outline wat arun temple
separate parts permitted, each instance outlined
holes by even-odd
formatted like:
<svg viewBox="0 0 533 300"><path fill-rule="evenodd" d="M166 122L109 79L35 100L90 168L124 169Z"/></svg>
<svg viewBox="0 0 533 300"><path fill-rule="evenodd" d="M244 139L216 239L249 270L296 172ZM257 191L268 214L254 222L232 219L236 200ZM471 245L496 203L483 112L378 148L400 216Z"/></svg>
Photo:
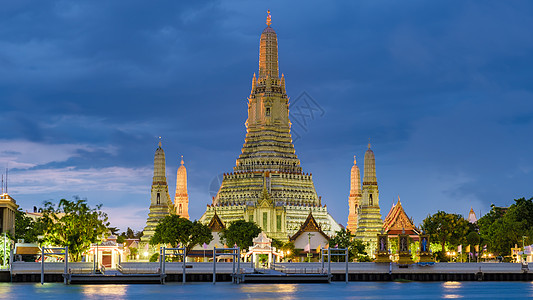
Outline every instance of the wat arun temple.
<svg viewBox="0 0 533 300"><path fill-rule="evenodd" d="M333 236L335 231L340 230L340 226L328 212L316 191L311 174L304 173L296 154L291 135L291 123L289 119L289 97L287 96L284 76L279 74L277 34L271 26L270 15L267 20L267 26L263 31L260 38L259 61L259 73L253 76L250 96L248 98L248 118L245 124L247 130L242 152L237 159L233 172L224 174L220 189L199 221L207 224L216 213L225 224L242 219L257 223L269 237L287 241L291 235L295 234L311 212L313 216L326 234Z"/></svg>
<svg viewBox="0 0 533 300"><path fill-rule="evenodd" d="M291 134L291 122L289 118L289 98L286 92L285 79L279 72L277 34L271 26L270 13L267 19L267 26L263 31L260 38L258 75L253 74L251 92L248 98L248 118L245 123L246 129L245 141L232 172L223 174L221 186L199 221L207 225L214 223L227 224L239 220L255 222L269 238L273 238L286 242L302 231L302 227L312 221L319 231L330 237L343 228L329 213L327 207L315 190L312 175L304 172L296 153ZM371 253L376 246L376 237L383 229L379 203L379 193L376 175L374 154L369 144L364 159L364 177L361 185L360 174L355 158L351 173L347 229L358 239L370 244ZM174 203L170 198L165 172L165 155L160 141L154 157L154 174L151 192L150 210L142 241L148 242L160 220L171 213L189 219L188 209L187 176L183 160L178 170Z"/></svg>

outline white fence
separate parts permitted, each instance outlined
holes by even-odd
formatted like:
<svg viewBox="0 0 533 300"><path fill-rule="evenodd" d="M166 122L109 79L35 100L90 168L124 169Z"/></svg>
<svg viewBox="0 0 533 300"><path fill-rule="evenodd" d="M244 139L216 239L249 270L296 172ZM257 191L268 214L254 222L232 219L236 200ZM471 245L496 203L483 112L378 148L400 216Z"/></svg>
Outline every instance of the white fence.
<svg viewBox="0 0 533 300"><path fill-rule="evenodd" d="M24 274L41 273L41 262L13 262L11 268L11 272L13 275L20 274ZM93 272L93 262L69 262L68 267L70 271L68 273L77 273L75 274L89 273ZM63 274L65 266L64 262L45 262L45 274Z"/></svg>
<svg viewBox="0 0 533 300"><path fill-rule="evenodd" d="M399 264L378 263L368 262L366 263L349 263L348 266L349 273L367 273L371 274L386 273L466 273L476 273L480 271L484 273L522 273L522 265L519 263L436 263L432 265L422 266L413 263L406 268L400 268ZM318 263L276 263L276 269L290 273L310 273L314 270L320 270L322 266ZM339 273L345 273L345 262L331 262L331 272L336 274Z"/></svg>

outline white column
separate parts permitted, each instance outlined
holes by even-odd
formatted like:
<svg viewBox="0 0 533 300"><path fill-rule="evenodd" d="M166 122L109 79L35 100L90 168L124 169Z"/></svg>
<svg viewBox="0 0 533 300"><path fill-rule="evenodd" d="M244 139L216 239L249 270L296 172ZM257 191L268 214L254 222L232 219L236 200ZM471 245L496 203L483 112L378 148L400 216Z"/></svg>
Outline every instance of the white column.
<svg viewBox="0 0 533 300"><path fill-rule="evenodd" d="M112 259L111 264L111 268L116 268L116 258L115 260L118 251L117 250L116 252L114 248L111 252L112 255L111 256Z"/></svg>

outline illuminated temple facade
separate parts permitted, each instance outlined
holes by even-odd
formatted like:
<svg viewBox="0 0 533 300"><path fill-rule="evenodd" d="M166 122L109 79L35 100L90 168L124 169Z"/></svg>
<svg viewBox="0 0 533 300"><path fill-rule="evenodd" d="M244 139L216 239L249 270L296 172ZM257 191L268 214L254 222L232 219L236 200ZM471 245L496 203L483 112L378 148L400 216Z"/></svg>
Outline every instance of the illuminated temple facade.
<svg viewBox="0 0 533 300"><path fill-rule="evenodd" d="M247 129L244 145L232 173L224 174L221 186L211 205L208 206L200 221L206 225L210 222L215 212L225 224L241 219L256 222L269 237L285 241L299 230L311 212L323 231L330 236L341 228L328 212L326 206L321 204L321 198L317 195L311 174L304 173L292 142L291 131L291 123L289 119L289 98L286 93L284 75L279 76L277 35L272 28L269 14L267 21L267 26L262 33L260 39L259 69L258 76L253 75L251 93L248 99L248 118L245 124Z"/></svg>

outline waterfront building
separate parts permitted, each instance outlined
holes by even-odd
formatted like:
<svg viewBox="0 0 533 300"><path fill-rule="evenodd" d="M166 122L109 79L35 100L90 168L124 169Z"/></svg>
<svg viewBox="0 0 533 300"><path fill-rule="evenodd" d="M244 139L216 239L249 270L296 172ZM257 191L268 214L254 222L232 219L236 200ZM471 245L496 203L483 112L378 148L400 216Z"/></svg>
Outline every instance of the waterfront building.
<svg viewBox="0 0 533 300"><path fill-rule="evenodd" d="M327 248L329 243L330 237L322 231L321 226L317 222L313 216L312 212L310 212L307 218L300 228L289 240L294 243L295 249L302 249L306 252L310 253L315 251L318 252L322 249Z"/></svg>
<svg viewBox="0 0 533 300"><path fill-rule="evenodd" d="M357 165L356 160L356 156L354 156L354 163L351 169L350 186L350 191L348 205L349 203L349 209L348 222L346 227L353 235L356 231L357 227L357 212L360 204L361 198L361 192L360 171Z"/></svg>
<svg viewBox="0 0 533 300"><path fill-rule="evenodd" d="M0 234L5 232L9 233L13 235L15 234L15 216L18 206L15 200L10 195L6 193L2 193L0 196Z"/></svg>
<svg viewBox="0 0 533 300"><path fill-rule="evenodd" d="M149 242L150 238L154 235L156 227L160 220L169 215L175 213L175 209L169 195L168 187L166 178L165 155L161 141L159 141L158 147L155 152L154 161L154 172L151 190L151 199L148 217L141 239L142 242Z"/></svg>
<svg viewBox="0 0 533 300"><path fill-rule="evenodd" d="M247 130L244 145L232 173L223 174L222 184L213 200L200 220L203 224L208 224L216 211L221 220L226 223L242 219L257 223L269 237L285 241L298 230L310 211L324 232L330 237L341 228L328 212L326 206L321 204L321 198L317 195L311 174L304 173L296 154L291 135L291 123L289 119L289 98L286 92L284 75L279 76L277 34L271 26L270 13L267 18L267 27L263 30L260 39L258 76L253 75L251 92L248 98L248 118L245 124Z"/></svg>
<svg viewBox="0 0 533 300"><path fill-rule="evenodd" d="M189 199L187 189L187 172L184 163L183 156L181 156L181 164L177 171L176 187L175 196L175 201L174 199L176 214L183 218L189 219L188 209Z"/></svg>
<svg viewBox="0 0 533 300"><path fill-rule="evenodd" d="M377 247L377 235L381 232L383 224L380 211L379 202L379 192L376 174L375 161L375 157L369 142L364 159L364 171L362 191L362 199L361 204L359 207L355 237L370 245L367 249L370 255L373 255Z"/></svg>
<svg viewBox="0 0 533 300"><path fill-rule="evenodd" d="M219 217L217 213L215 212L208 225L206 225L210 228L213 238L209 244L203 245L195 245L192 250L194 251L207 250L213 250L214 247L219 248L224 247L224 243L222 239L222 232L226 227L223 221Z"/></svg>

